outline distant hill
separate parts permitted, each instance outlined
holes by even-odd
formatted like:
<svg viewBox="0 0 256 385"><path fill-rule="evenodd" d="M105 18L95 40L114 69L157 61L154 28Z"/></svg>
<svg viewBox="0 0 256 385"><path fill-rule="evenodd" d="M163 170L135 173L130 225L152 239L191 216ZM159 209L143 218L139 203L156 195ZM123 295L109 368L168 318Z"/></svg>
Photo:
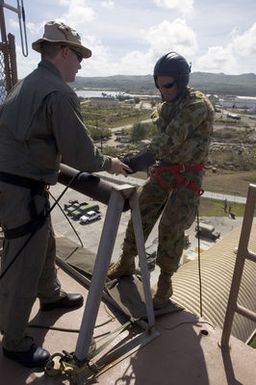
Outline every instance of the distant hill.
<svg viewBox="0 0 256 385"><path fill-rule="evenodd" d="M236 95L247 96L256 96L256 75L252 73L239 75L226 75L222 73L216 74L212 73L196 72L192 73L191 80L191 85L207 93L214 94Z"/></svg>
<svg viewBox="0 0 256 385"><path fill-rule="evenodd" d="M208 94L224 94L229 95L256 96L256 75L252 73L239 75L226 75L222 73L214 74L215 73L195 72L191 74L190 85L203 91ZM114 75L116 76L100 77L77 77L75 82L72 83L72 87L81 89L82 88L112 90L118 90L130 93L147 94L156 94L156 91L152 75L139 76L139 75L134 76L130 75Z"/></svg>
<svg viewBox="0 0 256 385"><path fill-rule="evenodd" d="M82 88L99 89L118 90L127 92L138 93L142 93L147 94L145 93L155 94L156 92L154 85L153 79L151 75L140 76L136 75L132 76L133 75L113 75L115 76L99 77L76 77L76 81L72 85L73 87Z"/></svg>

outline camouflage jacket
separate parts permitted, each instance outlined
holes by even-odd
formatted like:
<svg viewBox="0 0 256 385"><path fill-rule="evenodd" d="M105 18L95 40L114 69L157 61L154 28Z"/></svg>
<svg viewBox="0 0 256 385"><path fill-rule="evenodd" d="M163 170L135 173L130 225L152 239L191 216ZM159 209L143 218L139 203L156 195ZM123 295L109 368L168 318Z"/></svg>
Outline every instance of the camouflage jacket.
<svg viewBox="0 0 256 385"><path fill-rule="evenodd" d="M210 102L204 94L194 89L187 87L185 93L173 102L164 102L159 105L157 110L153 112L152 117L158 128L158 132L153 138L149 148L154 154L156 158L160 163L167 164L187 164L204 163L207 159L209 144L213 126L214 110Z"/></svg>

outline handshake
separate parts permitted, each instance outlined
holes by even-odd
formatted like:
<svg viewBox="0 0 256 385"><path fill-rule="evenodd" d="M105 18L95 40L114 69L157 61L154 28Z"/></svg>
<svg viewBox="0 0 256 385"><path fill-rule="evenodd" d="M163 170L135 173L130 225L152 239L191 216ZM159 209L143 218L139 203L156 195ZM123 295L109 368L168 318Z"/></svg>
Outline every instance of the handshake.
<svg viewBox="0 0 256 385"><path fill-rule="evenodd" d="M120 160L129 167L130 170L127 171L128 175L134 173L138 171L147 171L149 167L153 165L154 164L156 160L154 154L147 148L146 148L135 154L134 153L130 153L126 155L122 158Z"/></svg>

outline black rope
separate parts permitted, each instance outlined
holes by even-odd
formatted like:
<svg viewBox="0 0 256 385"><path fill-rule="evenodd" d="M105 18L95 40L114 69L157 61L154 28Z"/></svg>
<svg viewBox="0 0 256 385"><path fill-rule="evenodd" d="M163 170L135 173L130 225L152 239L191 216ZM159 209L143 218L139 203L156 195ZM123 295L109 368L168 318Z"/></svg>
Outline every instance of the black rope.
<svg viewBox="0 0 256 385"><path fill-rule="evenodd" d="M41 227L38 222L38 224L29 235L31 236L29 236L21 247L16 254L13 259L1 274L0 276L0 280L3 278L10 268L14 263L30 241L39 229ZM59 196L55 202L46 212L44 216L40 221L40 225L44 221L58 203L62 197L75 180L78 178L83 171L80 171L74 176Z"/></svg>
<svg viewBox="0 0 256 385"><path fill-rule="evenodd" d="M201 257L200 244L200 240L199 221L199 211L197 207L197 214L196 212L197 220L197 239L198 257L198 269L199 287L199 295L200 313L201 318L203 315L203 309L202 290L202 285L201 266Z"/></svg>
<svg viewBox="0 0 256 385"><path fill-rule="evenodd" d="M64 332L76 333L80 333L80 328L78 329L66 328L54 326L45 325L39 324L35 324L31 323L27 325L30 328L34 328L50 330L54 330ZM102 327L106 325L111 322L112 322L112 319L110 319L100 324L94 326L95 330L97 328ZM94 336L94 338L99 338L110 334L112 332L106 332L100 335Z"/></svg>

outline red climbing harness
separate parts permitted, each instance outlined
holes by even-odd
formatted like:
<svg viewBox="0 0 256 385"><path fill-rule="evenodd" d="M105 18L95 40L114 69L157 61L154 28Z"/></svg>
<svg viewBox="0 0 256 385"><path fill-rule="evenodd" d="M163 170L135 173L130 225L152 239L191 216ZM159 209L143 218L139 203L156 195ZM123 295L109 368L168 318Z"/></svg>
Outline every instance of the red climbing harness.
<svg viewBox="0 0 256 385"><path fill-rule="evenodd" d="M200 195L204 194L204 190L199 187L195 182L183 176L182 173L189 171L199 171L203 170L204 164L177 164L175 165L163 166L159 165L153 166L150 172L150 175L154 176L162 189L168 192L172 191L173 189L163 178L162 174L167 173L171 174L174 178L175 184L176 186L180 185L184 185L192 191Z"/></svg>

